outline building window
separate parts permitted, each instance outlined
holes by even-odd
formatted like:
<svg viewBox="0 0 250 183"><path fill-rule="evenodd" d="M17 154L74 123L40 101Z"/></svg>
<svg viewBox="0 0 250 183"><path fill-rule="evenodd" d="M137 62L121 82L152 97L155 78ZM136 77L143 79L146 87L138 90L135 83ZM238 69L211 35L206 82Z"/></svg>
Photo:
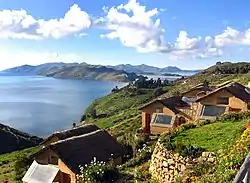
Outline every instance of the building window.
<svg viewBox="0 0 250 183"><path fill-rule="evenodd" d="M228 105L229 103L229 98L227 97L218 97L217 100L217 104Z"/></svg>
<svg viewBox="0 0 250 183"><path fill-rule="evenodd" d="M222 106L218 106L204 105L201 112L200 116L214 117L219 116L225 113L226 109L226 107Z"/></svg>
<svg viewBox="0 0 250 183"><path fill-rule="evenodd" d="M153 117L155 118L152 118L151 124L155 124L166 125L171 125L172 119L173 117L168 115L162 114L157 114Z"/></svg>
<svg viewBox="0 0 250 183"><path fill-rule="evenodd" d="M163 113L163 108L157 108L156 111L156 113Z"/></svg>

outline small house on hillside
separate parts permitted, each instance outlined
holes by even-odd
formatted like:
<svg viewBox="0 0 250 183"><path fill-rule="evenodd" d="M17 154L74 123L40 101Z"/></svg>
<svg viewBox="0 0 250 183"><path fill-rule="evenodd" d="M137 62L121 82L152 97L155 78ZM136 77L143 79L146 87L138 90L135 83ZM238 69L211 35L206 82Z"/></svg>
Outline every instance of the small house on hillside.
<svg viewBox="0 0 250 183"><path fill-rule="evenodd" d="M198 98L196 101L198 104L197 114L196 119L210 119L228 112L235 112L246 111L250 109L249 107L250 99L250 89L236 82L232 82L224 85L222 85L215 90L202 97Z"/></svg>
<svg viewBox="0 0 250 183"><path fill-rule="evenodd" d="M142 112L142 126L144 134L157 133L161 133L165 131L170 127L178 126L179 125L185 123L192 119L185 112L185 110L190 108L189 104L183 101L181 96L176 96L168 98L154 101L148 104L141 108L140 109Z"/></svg>
<svg viewBox="0 0 250 183"><path fill-rule="evenodd" d="M50 183L54 182L63 183L77 183L76 175L80 173L79 165L83 166L90 163L94 157L99 161L103 161L117 165L122 163L122 157L127 154L127 150L121 145L107 132L103 130L96 130L91 132L57 141L48 145L30 157L34 159L33 163L24 177L22 182L29 183ZM44 172L47 168L48 171L53 170L54 173L45 175Z"/></svg>
<svg viewBox="0 0 250 183"><path fill-rule="evenodd" d="M152 102L148 104L141 108L142 114L142 125L143 133L147 135L151 133L161 133L167 130L168 128L175 127L187 122L193 122L200 119L212 119L218 116L228 112L236 112L245 111L250 109L250 89L238 83L234 82L227 82L222 84L218 86L209 86L207 82L202 83L193 87L189 90L180 94L179 96L174 96L166 98L159 99Z"/></svg>

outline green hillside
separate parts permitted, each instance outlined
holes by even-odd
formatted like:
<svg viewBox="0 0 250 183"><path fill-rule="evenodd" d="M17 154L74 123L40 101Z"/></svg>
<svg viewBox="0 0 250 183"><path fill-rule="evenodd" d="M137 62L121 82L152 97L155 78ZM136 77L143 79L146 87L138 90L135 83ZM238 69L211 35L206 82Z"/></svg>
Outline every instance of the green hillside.
<svg viewBox="0 0 250 183"><path fill-rule="evenodd" d="M0 139L2 139L0 142L1 149L0 150L0 154L9 153L15 151L20 150L38 145L41 141L42 139L35 136L32 136L28 134L15 129L5 125L1 124L0 125Z"/></svg>
<svg viewBox="0 0 250 183"><path fill-rule="evenodd" d="M159 96L159 91L164 92L165 93L159 97L166 97L183 92L196 85L205 81L205 80L214 85L218 85L227 81L235 81L246 85L250 80L250 64L246 63L240 63L239 65L230 63L217 63L217 65L211 67L198 74L192 76L179 79L175 81L168 86L156 87L151 88L146 85L141 85L141 87L129 85L121 89L116 89L108 95L94 101L86 110L82 116L82 120L85 123L91 122L96 124L100 127L106 129L127 147L131 149L131 158L119 169L123 173L128 174L130 178L125 182L132 182L136 181L141 182L150 182L150 177L148 173L148 161L152 152L155 143L158 139L159 136L152 136L151 139L145 139L140 135L139 130L141 126L141 117L139 109L142 105L155 99ZM183 145L192 145L216 152L221 149L225 150L230 147L241 135L245 128L246 121L243 119L235 120L222 119L221 121L203 126L188 130L181 133L173 139L173 142L182 140ZM143 154L138 150L143 148L143 144L148 146L151 150ZM237 159L237 165L241 163L244 158L245 152ZM242 71L242 64L249 69ZM223 165L218 164L217 169L213 169L214 173L219 168ZM234 175L235 171L231 173L227 176ZM210 169L206 171L210 174ZM207 177L212 176L208 173ZM224 168L223 171L228 170ZM218 67L220 71L218 73Z"/></svg>

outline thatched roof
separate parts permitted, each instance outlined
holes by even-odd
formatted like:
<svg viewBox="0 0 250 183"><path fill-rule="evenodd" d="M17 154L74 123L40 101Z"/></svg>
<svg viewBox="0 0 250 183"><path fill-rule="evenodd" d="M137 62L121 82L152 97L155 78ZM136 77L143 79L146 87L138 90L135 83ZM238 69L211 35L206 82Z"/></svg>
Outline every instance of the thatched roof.
<svg viewBox="0 0 250 183"><path fill-rule="evenodd" d="M249 88L244 86L239 83L235 82L230 82L230 83L223 85L217 89L210 93L198 99L197 98L197 103L198 102L207 97L219 91L224 90L228 91L230 93L237 98L238 98L247 103L249 103L250 101L250 90Z"/></svg>
<svg viewBox="0 0 250 183"><path fill-rule="evenodd" d="M183 108L190 107L189 104L182 100L182 96L175 96L171 97L163 99L159 99L152 102L146 105L139 109L141 110L145 109L144 108L149 106L154 103L158 102L160 103L171 110L175 113L176 113L176 114L180 112L178 108Z"/></svg>
<svg viewBox="0 0 250 183"><path fill-rule="evenodd" d="M95 131L99 129L96 125L90 124L86 124L88 125L82 125L84 126L77 127L70 129L62 131L59 131L55 132L44 140L41 144L43 144L47 142L53 138L53 137L57 137L60 140L62 140L76 136L77 136L89 133Z"/></svg>
<svg viewBox="0 0 250 183"><path fill-rule="evenodd" d="M97 130L86 134L70 138L53 143L47 147L41 150L40 152L44 152L46 150L50 149L58 154L59 158L75 173L79 173L80 169L79 170L79 165L89 164L94 157L99 161L107 162L112 157L116 158L117 157L123 156L129 152L111 136L107 131L101 130ZM35 156L40 153L38 152Z"/></svg>

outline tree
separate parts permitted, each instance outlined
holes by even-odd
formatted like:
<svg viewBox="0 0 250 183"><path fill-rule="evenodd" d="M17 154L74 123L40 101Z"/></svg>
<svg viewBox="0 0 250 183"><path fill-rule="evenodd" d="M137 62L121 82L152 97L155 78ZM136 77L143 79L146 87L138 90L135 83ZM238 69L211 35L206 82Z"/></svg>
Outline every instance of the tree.
<svg viewBox="0 0 250 183"><path fill-rule="evenodd" d="M170 84L168 80L166 79L164 80L162 85L165 86L169 86Z"/></svg>
<svg viewBox="0 0 250 183"><path fill-rule="evenodd" d="M91 108L90 112L90 116L93 118L96 118L97 117L97 113L95 108Z"/></svg>
<svg viewBox="0 0 250 183"><path fill-rule="evenodd" d="M156 88L154 92L154 96L157 97L165 93L161 87L160 88Z"/></svg>
<svg viewBox="0 0 250 183"><path fill-rule="evenodd" d="M216 65L221 65L222 63L223 62L220 61L216 62Z"/></svg>
<svg viewBox="0 0 250 183"><path fill-rule="evenodd" d="M161 87L162 85L161 79L159 77L156 82L157 87Z"/></svg>
<svg viewBox="0 0 250 183"><path fill-rule="evenodd" d="M138 79L135 83L136 87L139 88L144 88L146 85L146 81L148 78L141 75L140 75Z"/></svg>
<svg viewBox="0 0 250 183"><path fill-rule="evenodd" d="M203 83L204 86L209 86L209 82L206 80L204 80Z"/></svg>
<svg viewBox="0 0 250 183"><path fill-rule="evenodd" d="M118 86L114 87L116 88L113 88L111 92L114 93L118 92L119 90Z"/></svg>
<svg viewBox="0 0 250 183"><path fill-rule="evenodd" d="M84 113L81 117L81 121L85 121L86 119L86 115Z"/></svg>
<svg viewBox="0 0 250 183"><path fill-rule="evenodd" d="M32 160L28 158L26 154L24 155L18 155L15 160L14 165L14 169L15 175L14 179L17 181L21 181L21 180L25 174L25 173L28 169L31 164L32 164Z"/></svg>

